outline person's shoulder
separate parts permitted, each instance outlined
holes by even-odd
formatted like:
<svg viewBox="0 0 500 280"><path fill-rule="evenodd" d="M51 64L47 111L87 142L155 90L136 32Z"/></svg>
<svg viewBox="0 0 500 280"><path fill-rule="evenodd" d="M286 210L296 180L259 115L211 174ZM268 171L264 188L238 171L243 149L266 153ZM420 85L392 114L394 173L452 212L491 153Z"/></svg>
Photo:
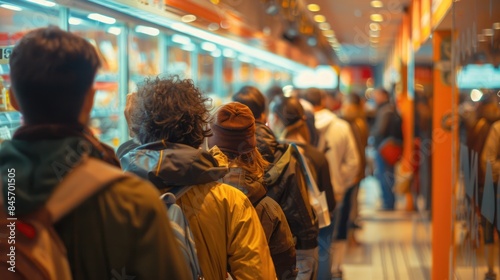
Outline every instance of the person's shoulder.
<svg viewBox="0 0 500 280"><path fill-rule="evenodd" d="M128 173L126 176L110 184L110 185L105 191L100 194L114 201L119 205L127 205L129 206L134 205L141 208L154 208L158 205L162 205L159 198L160 193L151 183L136 176Z"/></svg>

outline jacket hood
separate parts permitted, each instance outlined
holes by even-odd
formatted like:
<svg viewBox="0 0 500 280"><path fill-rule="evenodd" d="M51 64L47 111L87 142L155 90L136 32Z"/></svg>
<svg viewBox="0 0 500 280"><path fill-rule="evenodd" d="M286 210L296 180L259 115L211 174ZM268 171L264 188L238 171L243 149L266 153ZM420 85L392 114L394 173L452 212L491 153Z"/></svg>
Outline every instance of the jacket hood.
<svg viewBox="0 0 500 280"><path fill-rule="evenodd" d="M159 188L163 188L204 184L216 181L225 176L228 171L227 167L220 166L215 158L209 153L201 149L196 149L183 144L171 143L164 141L159 141L140 146L130 151L120 159L122 168L152 182Z"/></svg>
<svg viewBox="0 0 500 280"><path fill-rule="evenodd" d="M29 213L37 209L43 205L49 197L53 190L80 159L81 144L82 139L75 137L61 139L38 141L29 141L15 140L3 142L0 151L0 173L2 178L4 205L6 208L7 178L7 174L11 173L15 174L16 216Z"/></svg>
<svg viewBox="0 0 500 280"><path fill-rule="evenodd" d="M285 151L266 173L264 177L265 177L265 182L266 186L273 185L281 178L289 164L292 157L292 149L290 145L287 145L287 147Z"/></svg>
<svg viewBox="0 0 500 280"><path fill-rule="evenodd" d="M229 167L229 172L222 178L218 181L230 185L238 189L244 193L249 199L254 206L258 204L266 195L267 191L264 186L261 180L256 180L244 169L240 167ZM229 166L229 161L226 155L222 153L217 146L213 146L209 151L218 161L219 165L224 166Z"/></svg>
<svg viewBox="0 0 500 280"><path fill-rule="evenodd" d="M336 115L327 109L323 109L315 113L315 126L320 133L321 133L325 132L328 128L331 122L337 119Z"/></svg>

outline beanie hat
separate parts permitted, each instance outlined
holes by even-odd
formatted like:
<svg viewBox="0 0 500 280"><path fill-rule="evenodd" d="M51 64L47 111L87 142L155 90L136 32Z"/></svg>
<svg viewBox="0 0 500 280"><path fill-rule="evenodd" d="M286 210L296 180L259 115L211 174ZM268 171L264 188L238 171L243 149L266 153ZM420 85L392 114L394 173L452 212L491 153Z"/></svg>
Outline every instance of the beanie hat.
<svg viewBox="0 0 500 280"><path fill-rule="evenodd" d="M232 102L222 106L215 112L211 127L212 128L213 136L208 139L209 148L216 145L224 152L231 152L239 155L247 153L251 151L256 147L255 126L255 119L251 110L245 105L238 102Z"/></svg>

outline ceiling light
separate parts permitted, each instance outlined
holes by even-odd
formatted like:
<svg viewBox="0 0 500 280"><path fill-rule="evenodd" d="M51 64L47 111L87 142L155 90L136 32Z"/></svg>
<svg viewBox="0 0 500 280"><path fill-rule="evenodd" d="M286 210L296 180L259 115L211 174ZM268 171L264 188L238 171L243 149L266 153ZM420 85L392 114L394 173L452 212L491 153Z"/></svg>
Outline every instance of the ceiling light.
<svg viewBox="0 0 500 280"><path fill-rule="evenodd" d="M314 17L314 21L319 22L317 23L322 23L326 21L326 20L325 16L321 15L315 15Z"/></svg>
<svg viewBox="0 0 500 280"><path fill-rule="evenodd" d="M223 56L226 57L231 58L235 58L236 56L235 50L234 52L232 49L224 49L223 52Z"/></svg>
<svg viewBox="0 0 500 280"><path fill-rule="evenodd" d="M370 37L378 37L380 36L380 32L378 31L370 31L369 33Z"/></svg>
<svg viewBox="0 0 500 280"><path fill-rule="evenodd" d="M320 6L316 4L311 4L307 5L308 10L312 12L316 12L320 11Z"/></svg>
<svg viewBox="0 0 500 280"><path fill-rule="evenodd" d="M217 49L213 51L211 53L212 58L213 57L220 57L221 55L221 50L219 49Z"/></svg>
<svg viewBox="0 0 500 280"><path fill-rule="evenodd" d="M375 31L379 31L381 29L380 24L372 22L369 26L370 30Z"/></svg>
<svg viewBox="0 0 500 280"><path fill-rule="evenodd" d="M189 37L177 34L174 34L172 37L172 42L179 43L177 44L187 45L191 44L191 39Z"/></svg>
<svg viewBox="0 0 500 280"><path fill-rule="evenodd" d="M483 34L479 34L478 36L477 34L477 41L480 42L486 42L486 38Z"/></svg>
<svg viewBox="0 0 500 280"><path fill-rule="evenodd" d="M156 28L150 27L149 26L137 25L135 29L136 32L152 36L157 36L160 34L160 30Z"/></svg>
<svg viewBox="0 0 500 280"><path fill-rule="evenodd" d="M185 15L181 17L181 20L186 23L192 22L196 20L198 18L194 15L190 14L186 15Z"/></svg>
<svg viewBox="0 0 500 280"><path fill-rule="evenodd" d="M72 25L78 25L82 23L83 21L79 18L74 17L70 17L68 20L68 23Z"/></svg>
<svg viewBox="0 0 500 280"><path fill-rule="evenodd" d="M330 28L330 24L326 22L321 23L319 24L319 28L322 30L329 30Z"/></svg>
<svg viewBox="0 0 500 280"><path fill-rule="evenodd" d="M373 0L372 2L371 0L371 6L374 8L382 8L383 6L383 5L382 1L377 0Z"/></svg>
<svg viewBox="0 0 500 280"><path fill-rule="evenodd" d="M335 34L333 30L324 30L326 31L322 31L323 35L326 37L334 37L335 35Z"/></svg>
<svg viewBox="0 0 500 280"><path fill-rule="evenodd" d="M206 51L211 52L215 51L216 49L217 51L217 46L215 44L208 42L204 42L201 44L201 48Z"/></svg>
<svg viewBox="0 0 500 280"><path fill-rule="evenodd" d="M117 36L121 34L121 28L114 26L116 27L109 27L107 30L108 33L112 34Z"/></svg>
<svg viewBox="0 0 500 280"><path fill-rule="evenodd" d="M370 40L370 42L374 43L378 43L379 42L379 38L377 37L371 37Z"/></svg>
<svg viewBox="0 0 500 280"><path fill-rule="evenodd" d="M494 33L493 29L484 29L483 32L484 35L487 36L493 36L494 34Z"/></svg>
<svg viewBox="0 0 500 280"><path fill-rule="evenodd" d="M470 94L471 100L475 102L476 102L480 101L483 95L483 93L481 91L477 89L473 89Z"/></svg>
<svg viewBox="0 0 500 280"><path fill-rule="evenodd" d="M218 0L210 0L211 2L212 3L216 5L219 4L220 1Z"/></svg>
<svg viewBox="0 0 500 280"><path fill-rule="evenodd" d="M108 24L112 24L116 23L116 19L96 13L92 13L88 15L88 18L94 20L104 23Z"/></svg>
<svg viewBox="0 0 500 280"><path fill-rule="evenodd" d="M493 24L493 29L500 30L500 22L497 22Z"/></svg>
<svg viewBox="0 0 500 280"><path fill-rule="evenodd" d="M50 1L42 0L26 0L29 2L35 3L40 5L48 7L52 7L56 5L56 3Z"/></svg>
<svg viewBox="0 0 500 280"><path fill-rule="evenodd" d="M375 22L382 22L383 20L383 18L381 14L371 14L370 17L371 20Z"/></svg>
<svg viewBox="0 0 500 280"><path fill-rule="evenodd" d="M8 4L0 4L0 7L11 10L16 11L20 11L23 9L21 8L20 7Z"/></svg>
<svg viewBox="0 0 500 280"><path fill-rule="evenodd" d="M183 50L190 52L195 50L196 48L194 44L189 44L185 45L182 45L181 48Z"/></svg>
<svg viewBox="0 0 500 280"><path fill-rule="evenodd" d="M210 23L208 26L208 30L211 31L217 31L220 27L218 23Z"/></svg>

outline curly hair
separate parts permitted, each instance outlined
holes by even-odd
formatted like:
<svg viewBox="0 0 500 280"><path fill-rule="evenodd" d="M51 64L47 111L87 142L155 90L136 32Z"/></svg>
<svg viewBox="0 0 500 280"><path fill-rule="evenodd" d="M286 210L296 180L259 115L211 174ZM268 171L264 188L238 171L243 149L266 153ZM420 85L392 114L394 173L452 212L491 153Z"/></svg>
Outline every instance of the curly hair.
<svg viewBox="0 0 500 280"><path fill-rule="evenodd" d="M131 127L142 144L156 141L165 140L172 143L181 143L192 147L197 148L202 144L204 138L212 135L209 125L209 109L206 104L212 100L204 96L191 79L181 79L179 76L175 75L167 78L147 78L142 85L140 85L135 95L135 105L130 111L130 115Z"/></svg>

